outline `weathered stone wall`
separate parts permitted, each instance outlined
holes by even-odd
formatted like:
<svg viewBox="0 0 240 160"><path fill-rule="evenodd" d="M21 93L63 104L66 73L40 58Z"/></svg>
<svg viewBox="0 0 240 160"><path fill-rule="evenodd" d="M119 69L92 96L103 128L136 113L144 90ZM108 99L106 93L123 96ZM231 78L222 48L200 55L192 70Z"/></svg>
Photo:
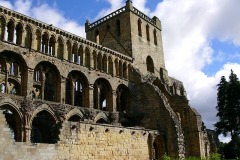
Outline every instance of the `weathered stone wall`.
<svg viewBox="0 0 240 160"><path fill-rule="evenodd" d="M93 159L104 160L108 159L115 160L123 159L136 160L149 160L148 145L148 132L143 130L135 129L119 128L111 126L105 126L90 124L84 124L75 122L73 123L68 122L63 124L63 127L60 138L61 137L60 141L56 144L36 144L20 142L16 142L12 139L10 130L5 120L4 116L1 111L0 116L0 138L1 136L0 145L0 159L9 160L17 159L20 160L45 160L54 159L58 160L75 159L88 160Z"/></svg>

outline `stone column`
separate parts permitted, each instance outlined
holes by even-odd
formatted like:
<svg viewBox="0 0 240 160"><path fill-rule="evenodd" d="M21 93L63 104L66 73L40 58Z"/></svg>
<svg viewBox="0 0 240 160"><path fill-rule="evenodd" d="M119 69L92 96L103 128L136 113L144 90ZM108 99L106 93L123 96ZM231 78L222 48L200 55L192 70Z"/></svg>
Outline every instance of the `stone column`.
<svg viewBox="0 0 240 160"><path fill-rule="evenodd" d="M112 95L113 98L112 111L115 112L117 111L117 102L118 104L117 99L117 94L115 90L113 90Z"/></svg>
<svg viewBox="0 0 240 160"><path fill-rule="evenodd" d="M75 97L75 80L71 78L70 81L71 79L71 105L74 105Z"/></svg>
<svg viewBox="0 0 240 160"><path fill-rule="evenodd" d="M5 93L8 93L8 77L10 65L7 61L6 65L5 78Z"/></svg>
<svg viewBox="0 0 240 160"><path fill-rule="evenodd" d="M89 108L94 108L94 84L89 84Z"/></svg>
<svg viewBox="0 0 240 160"><path fill-rule="evenodd" d="M65 104L66 90L66 78L65 77L61 77L61 103L64 104Z"/></svg>
<svg viewBox="0 0 240 160"><path fill-rule="evenodd" d="M26 96L30 98L32 98L32 94L34 81L33 82L34 76L34 70L29 68L28 69L28 76L26 84L27 82L27 87L26 85L27 89L27 95ZM25 83L24 81L23 83Z"/></svg>
<svg viewBox="0 0 240 160"><path fill-rule="evenodd" d="M46 79L45 72L41 71L41 99L44 100L44 95L45 87L45 83Z"/></svg>

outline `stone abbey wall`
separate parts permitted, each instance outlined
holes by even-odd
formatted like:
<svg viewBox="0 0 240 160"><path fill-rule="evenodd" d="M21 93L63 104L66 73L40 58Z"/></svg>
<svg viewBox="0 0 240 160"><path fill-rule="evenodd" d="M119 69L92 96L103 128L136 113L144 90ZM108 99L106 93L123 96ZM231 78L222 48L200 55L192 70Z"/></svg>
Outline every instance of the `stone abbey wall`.
<svg viewBox="0 0 240 160"><path fill-rule="evenodd" d="M127 0L125 6L95 22L91 23L87 21L85 25L87 35L87 39L75 35L45 23L0 6L0 108L2 112L0 116L1 140L0 144L9 143L9 148L2 148L0 156L4 159L107 159L134 159L138 160L153 159L161 159L164 154L177 158L181 158L189 156L208 157L210 152L209 147L210 146L201 116L189 105L183 83L169 76L165 67L161 33L161 21L156 17L150 18L132 6L131 1ZM20 152L26 148L27 152Z"/></svg>

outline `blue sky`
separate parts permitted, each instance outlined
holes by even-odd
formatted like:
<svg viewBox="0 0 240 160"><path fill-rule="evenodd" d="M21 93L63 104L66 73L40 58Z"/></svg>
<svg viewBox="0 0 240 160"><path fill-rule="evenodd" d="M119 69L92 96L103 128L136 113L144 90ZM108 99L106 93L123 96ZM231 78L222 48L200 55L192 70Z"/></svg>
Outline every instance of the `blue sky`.
<svg viewBox="0 0 240 160"><path fill-rule="evenodd" d="M231 69L240 77L240 23L238 20L240 16L240 0L221 0L220 4L218 0L203 0L199 1L183 0L132 0L134 6L146 14L151 17L155 16L159 17L162 23L163 46L165 57L166 66L169 75L183 81L191 105L199 111L202 116L203 120L208 128L213 129L213 124L217 121L216 114L216 85L219 83L220 77L224 75L228 77ZM85 38L84 22L88 19L92 22L113 11L125 5L125 0L90 0L86 1L74 0L69 1L63 0L0 0L0 4L12 9L63 29L81 36Z"/></svg>

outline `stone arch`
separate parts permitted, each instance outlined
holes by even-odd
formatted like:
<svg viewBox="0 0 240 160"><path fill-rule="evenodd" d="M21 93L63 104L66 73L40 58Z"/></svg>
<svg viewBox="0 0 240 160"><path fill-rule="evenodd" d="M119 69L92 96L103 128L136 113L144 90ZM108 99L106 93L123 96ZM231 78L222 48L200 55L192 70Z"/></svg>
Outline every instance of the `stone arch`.
<svg viewBox="0 0 240 160"><path fill-rule="evenodd" d="M116 98L117 104L117 111L125 113L129 112L131 110L130 106L131 108L131 93L129 89L126 85L122 84L121 84L117 87L116 91L117 95L117 100Z"/></svg>
<svg viewBox="0 0 240 160"><path fill-rule="evenodd" d="M32 46L32 29L31 25L27 24L25 28L26 35L25 36L25 44L24 45L25 47L30 49Z"/></svg>
<svg viewBox="0 0 240 160"><path fill-rule="evenodd" d="M23 36L22 38L23 34L22 35L23 31L23 24L20 22L18 22L15 28L15 36L14 40L17 45L21 45L22 43L22 42Z"/></svg>
<svg viewBox="0 0 240 160"><path fill-rule="evenodd" d="M48 54L49 52L49 36L48 32L44 32L42 35L41 42L41 52Z"/></svg>
<svg viewBox="0 0 240 160"><path fill-rule="evenodd" d="M11 99L10 102L10 103L6 101L4 102L3 100L1 103L0 110L3 110L3 114L4 114L9 127L12 134L12 138L16 141L18 142L22 141L22 127L21 129L22 123L22 117L23 117L16 104L12 103L11 104Z"/></svg>
<svg viewBox="0 0 240 160"><path fill-rule="evenodd" d="M56 55L55 51L56 47L56 39L55 35L51 35L50 39L49 40L49 53L51 56L55 56Z"/></svg>
<svg viewBox="0 0 240 160"><path fill-rule="evenodd" d="M85 107L89 107L89 83L87 77L82 72L78 71L71 71L68 76L66 83L66 103L69 104L76 106Z"/></svg>
<svg viewBox="0 0 240 160"><path fill-rule="evenodd" d="M154 63L152 58L150 57L152 56L147 56L146 63L147 67L147 71L152 72L150 73L154 73Z"/></svg>
<svg viewBox="0 0 240 160"><path fill-rule="evenodd" d="M65 58L64 57L64 41L62 37L60 36L59 35L57 42L57 48L58 46L57 51L57 57L61 59Z"/></svg>
<svg viewBox="0 0 240 160"><path fill-rule="evenodd" d="M154 44L157 45L158 45L157 36L157 32L155 28L153 31L154 40Z"/></svg>
<svg viewBox="0 0 240 160"><path fill-rule="evenodd" d="M83 62L84 58L83 60L84 52L83 47L84 46L80 45L78 50L77 59L77 64L82 65L83 65Z"/></svg>
<svg viewBox="0 0 240 160"><path fill-rule="evenodd" d="M97 53L94 49L92 54L93 56L93 68L97 70Z"/></svg>
<svg viewBox="0 0 240 160"><path fill-rule="evenodd" d="M123 64L121 60L119 60L119 77L121 77L122 79L123 75Z"/></svg>
<svg viewBox="0 0 240 160"><path fill-rule="evenodd" d="M14 37L15 23L13 19L10 19L7 24L6 27L5 32L5 36L7 41L12 42L14 41Z"/></svg>
<svg viewBox="0 0 240 160"><path fill-rule="evenodd" d="M90 68L91 67L90 64L90 50L87 46L85 49L85 67Z"/></svg>
<svg viewBox="0 0 240 160"><path fill-rule="evenodd" d="M103 78L99 78L95 81L94 86L94 104L94 108L97 109L102 110L113 111L113 103L112 88L108 80L107 80Z"/></svg>
<svg viewBox="0 0 240 160"><path fill-rule="evenodd" d="M146 35L147 41L150 41L150 36L149 29L149 25L147 23L146 28Z"/></svg>
<svg viewBox="0 0 240 160"><path fill-rule="evenodd" d="M40 79L40 83L34 83L33 87L39 89L40 93L40 98L44 100L59 102L60 102L61 96L61 80L60 73L56 66L49 62L43 61L39 63L38 63L34 69L34 75L36 71L39 71L40 73L39 77ZM36 82L35 78L34 77L34 82Z"/></svg>
<svg viewBox="0 0 240 160"><path fill-rule="evenodd" d="M102 112L100 112L100 114L99 112L95 118L94 117L94 122L97 123L103 124L104 123L109 123L109 120L107 116L105 116L107 115Z"/></svg>
<svg viewBox="0 0 240 160"><path fill-rule="evenodd" d="M108 63L107 62L108 60L106 55L104 53L102 60L102 71L106 73L107 73L108 68L107 65Z"/></svg>
<svg viewBox="0 0 240 160"><path fill-rule="evenodd" d="M78 56L78 44L77 43L73 43L72 50L71 61L75 63L77 63L78 58L77 54Z"/></svg>
<svg viewBox="0 0 240 160"><path fill-rule="evenodd" d="M141 25L142 27L142 22L140 18L138 20L138 35L142 37L142 28Z"/></svg>
<svg viewBox="0 0 240 160"><path fill-rule="evenodd" d="M114 62L115 66L115 75L118 76L119 76L119 62L117 58L116 58Z"/></svg>
<svg viewBox="0 0 240 160"><path fill-rule="evenodd" d="M41 31L38 27L35 32L35 38L36 36L35 45L35 49L40 52L41 52L41 37L42 39Z"/></svg>
<svg viewBox="0 0 240 160"><path fill-rule="evenodd" d="M72 44L70 40L67 40L66 44L67 50L67 60L71 61L72 57L71 59L72 55Z"/></svg>
<svg viewBox="0 0 240 160"><path fill-rule="evenodd" d="M26 87L27 81L27 67L28 69L26 62L21 55L11 51L6 51L6 50L0 53L0 55L1 59L5 61L6 67L6 71L8 71L4 73L5 85L5 93L9 93L7 89L8 89L9 82L9 78L14 79L18 82L20 83L19 90L19 94L17 95L23 95L23 96L27 94L27 85Z"/></svg>
<svg viewBox="0 0 240 160"><path fill-rule="evenodd" d="M81 120L83 120L83 114L79 109L75 108L73 109L69 112L67 113L66 118L67 121L71 121L77 122ZM72 117L72 120L71 119Z"/></svg>
<svg viewBox="0 0 240 160"><path fill-rule="evenodd" d="M32 143L56 143L58 139L58 137L57 133L55 129L55 126L57 122L57 118L55 117L54 113L47 105L43 105L43 106L38 107L38 109L34 111L33 115L31 118L30 125L31 123L31 138L30 138Z"/></svg>
<svg viewBox="0 0 240 160"><path fill-rule="evenodd" d="M113 62L111 56L109 56L108 59L108 73L112 75L114 74L113 71Z"/></svg>
<svg viewBox="0 0 240 160"><path fill-rule="evenodd" d="M6 23L6 17L5 16L0 14L0 40L4 40L5 35Z"/></svg>
<svg viewBox="0 0 240 160"><path fill-rule="evenodd" d="M123 77L124 79L128 79L128 75L127 62L124 62L123 65Z"/></svg>

